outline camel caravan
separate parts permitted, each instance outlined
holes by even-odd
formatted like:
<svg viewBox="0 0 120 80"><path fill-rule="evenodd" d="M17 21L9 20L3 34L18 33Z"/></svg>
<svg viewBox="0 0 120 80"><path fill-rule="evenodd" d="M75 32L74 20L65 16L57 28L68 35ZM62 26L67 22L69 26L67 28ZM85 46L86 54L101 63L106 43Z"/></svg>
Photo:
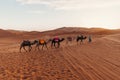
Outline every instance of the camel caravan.
<svg viewBox="0 0 120 80"><path fill-rule="evenodd" d="M25 40L24 39L20 45L20 53L23 48L26 52L29 51L29 53L32 49L32 45L35 45L35 51L36 49L40 50L40 46L42 46L42 51L44 47L48 50L48 45L47 47L48 43L51 43L51 48L55 47L53 48L59 48L62 41L63 42L65 40L66 40L66 44L68 44L74 41L75 39L78 45L80 42L80 44L83 43L84 40L87 39L87 37L82 35L80 35L76 37L69 37L71 36L67 37L65 38L67 39L63 38L56 37L52 39L48 39L47 41L43 39L34 40L34 41ZM91 42L92 41L91 36L88 36L88 43L89 42ZM27 51L25 47L28 47L28 49Z"/></svg>

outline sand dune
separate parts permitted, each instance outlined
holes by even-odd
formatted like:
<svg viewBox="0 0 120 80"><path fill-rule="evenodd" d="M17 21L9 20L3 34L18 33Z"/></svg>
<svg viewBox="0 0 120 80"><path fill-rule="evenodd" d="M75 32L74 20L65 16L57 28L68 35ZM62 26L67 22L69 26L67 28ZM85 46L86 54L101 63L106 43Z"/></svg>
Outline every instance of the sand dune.
<svg viewBox="0 0 120 80"><path fill-rule="evenodd" d="M24 38L25 40L25 35L22 37L18 37L22 39L11 38L4 38L0 40L0 80L120 80L120 33L116 32L116 35L115 33L107 35L102 33L103 34L102 37L96 37L100 35L96 35L95 33L95 38L93 34L93 41L92 43L88 43L86 39L83 44L76 45L78 44L74 41L72 43L66 44L65 40L61 45L61 47L56 49L54 48L50 48L50 43L49 46L48 44L49 48L47 51L46 49L38 51L39 50L35 51L34 49L34 45L31 52L28 52L22 51L22 53L19 53L19 48L20 40L22 40ZM43 36L49 33L51 33L47 38L54 35L54 31L52 32L47 31L49 32L43 32ZM37 33L35 31L34 34L30 33L28 37L30 39L34 39L33 35ZM61 32L62 33L62 37L65 37L66 34ZM32 35L31 37L29 36ZM40 37L39 35L38 38Z"/></svg>

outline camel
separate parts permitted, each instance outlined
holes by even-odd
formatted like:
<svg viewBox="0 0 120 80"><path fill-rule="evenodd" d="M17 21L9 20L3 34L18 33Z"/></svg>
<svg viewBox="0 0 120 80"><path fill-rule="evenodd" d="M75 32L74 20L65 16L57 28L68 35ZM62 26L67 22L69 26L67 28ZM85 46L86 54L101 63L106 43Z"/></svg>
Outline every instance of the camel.
<svg viewBox="0 0 120 80"><path fill-rule="evenodd" d="M59 48L60 47L60 43L66 39L62 38L61 39L59 38L54 38L50 40L51 42L51 49L53 46L53 44L55 48ZM57 42L57 47L56 45Z"/></svg>
<svg viewBox="0 0 120 80"><path fill-rule="evenodd" d="M73 38L72 37L68 37L67 36L66 41L67 39L66 44L68 44L68 42L72 42L73 40Z"/></svg>
<svg viewBox="0 0 120 80"><path fill-rule="evenodd" d="M81 36L77 36L77 39L76 40L78 45L79 39L82 44L83 40L84 40L88 37L85 36L85 38L82 34Z"/></svg>
<svg viewBox="0 0 120 80"><path fill-rule="evenodd" d="M27 49L26 51L25 46L28 46L29 48L29 52L30 52L32 48L32 47L30 46L35 44L35 42L31 42L28 40L23 40L23 41L20 45L20 53L22 48L27 52Z"/></svg>
<svg viewBox="0 0 120 80"><path fill-rule="evenodd" d="M37 40L33 41L36 43L35 51L37 47L39 51L40 50L39 46L42 45L42 51L44 46L48 49L47 44L47 43L51 42L48 40L47 42L43 39L39 39L41 40Z"/></svg>

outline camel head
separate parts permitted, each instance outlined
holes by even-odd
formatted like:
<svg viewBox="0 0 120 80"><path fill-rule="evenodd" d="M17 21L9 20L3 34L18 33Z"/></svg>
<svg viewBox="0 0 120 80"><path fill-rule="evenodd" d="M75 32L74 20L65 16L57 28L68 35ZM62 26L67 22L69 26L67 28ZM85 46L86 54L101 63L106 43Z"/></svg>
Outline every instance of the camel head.
<svg viewBox="0 0 120 80"><path fill-rule="evenodd" d="M64 38L61 38L60 41L61 42L65 40Z"/></svg>
<svg viewBox="0 0 120 80"><path fill-rule="evenodd" d="M35 44L38 43L38 40L34 40L32 43L33 46Z"/></svg>
<svg viewBox="0 0 120 80"><path fill-rule="evenodd" d="M86 37L85 35L84 39L88 38Z"/></svg>
<svg viewBox="0 0 120 80"><path fill-rule="evenodd" d="M48 40L49 42L53 40L54 39L50 39Z"/></svg>

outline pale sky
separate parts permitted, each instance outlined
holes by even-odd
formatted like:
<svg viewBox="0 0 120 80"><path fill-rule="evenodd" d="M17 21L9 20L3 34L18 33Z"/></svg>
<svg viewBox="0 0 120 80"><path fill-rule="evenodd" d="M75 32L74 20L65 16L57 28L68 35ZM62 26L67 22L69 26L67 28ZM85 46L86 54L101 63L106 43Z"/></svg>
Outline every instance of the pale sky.
<svg viewBox="0 0 120 80"><path fill-rule="evenodd" d="M55 29L61 27L88 27L88 28L92 27L96 27L114 29L120 29L120 0L0 0L0 28L3 29L7 29L24 30L28 30L32 31L33 30L42 31L51 29Z"/></svg>

